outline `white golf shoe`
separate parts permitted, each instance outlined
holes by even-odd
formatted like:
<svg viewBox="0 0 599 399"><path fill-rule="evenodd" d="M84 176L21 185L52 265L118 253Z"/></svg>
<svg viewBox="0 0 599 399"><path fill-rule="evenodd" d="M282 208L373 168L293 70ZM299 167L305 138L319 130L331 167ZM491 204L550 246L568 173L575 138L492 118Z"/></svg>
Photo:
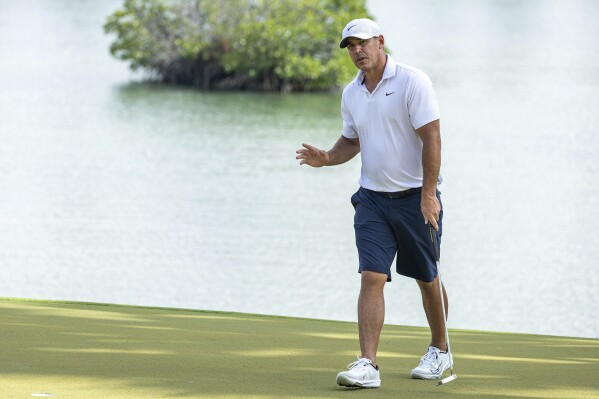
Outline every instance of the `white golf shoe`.
<svg viewBox="0 0 599 399"><path fill-rule="evenodd" d="M450 353L445 352L441 352L439 348L430 346L426 354L422 357L419 365L411 371L411 377L418 379L438 379L442 378L444 371L450 367Z"/></svg>
<svg viewBox="0 0 599 399"><path fill-rule="evenodd" d="M349 387L370 388L379 388L381 383L378 367L375 367L370 359L360 358L356 361L348 365L348 371L344 371L337 374L336 381L338 385Z"/></svg>

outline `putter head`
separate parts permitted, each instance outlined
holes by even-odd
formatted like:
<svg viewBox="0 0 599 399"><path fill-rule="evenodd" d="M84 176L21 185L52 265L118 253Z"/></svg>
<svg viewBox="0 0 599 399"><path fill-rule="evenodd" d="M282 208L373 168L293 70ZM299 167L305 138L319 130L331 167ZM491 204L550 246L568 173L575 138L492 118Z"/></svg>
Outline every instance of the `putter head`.
<svg viewBox="0 0 599 399"><path fill-rule="evenodd" d="M443 385L448 383L456 379L457 379L457 375L453 374L439 381L437 385Z"/></svg>

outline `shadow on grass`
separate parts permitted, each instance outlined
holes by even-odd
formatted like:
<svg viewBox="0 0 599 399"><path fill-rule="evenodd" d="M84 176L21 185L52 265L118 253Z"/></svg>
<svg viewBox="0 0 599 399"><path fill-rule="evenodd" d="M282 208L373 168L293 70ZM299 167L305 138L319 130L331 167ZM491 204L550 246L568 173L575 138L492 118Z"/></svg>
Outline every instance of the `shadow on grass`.
<svg viewBox="0 0 599 399"><path fill-rule="evenodd" d="M428 332L424 328L385 326L380 346L381 389L367 391L342 388L335 385L335 374L355 359L358 350L356 325L352 323L224 313L73 303L56 303L14 300L0 300L1 327L0 354L1 397L28 397L37 392L50 392L58 397L137 398L144 395L155 398L195 397L210 398L238 397L352 398L356 396L418 398L456 397L489 398L513 397L526 398L599 398L599 340L451 330L457 380L445 386L437 387L435 382L411 380L408 373L418 362L428 343Z"/></svg>

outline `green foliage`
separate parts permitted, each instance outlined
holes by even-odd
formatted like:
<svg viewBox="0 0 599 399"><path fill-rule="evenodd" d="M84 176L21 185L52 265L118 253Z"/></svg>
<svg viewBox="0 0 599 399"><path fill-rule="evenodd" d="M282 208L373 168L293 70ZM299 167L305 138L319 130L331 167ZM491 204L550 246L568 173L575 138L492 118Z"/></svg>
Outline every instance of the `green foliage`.
<svg viewBox="0 0 599 399"><path fill-rule="evenodd" d="M347 22L354 18L369 17L363 0L126 0L122 9L109 16L104 26L105 32L117 35L109 50L115 57L127 61L132 69L142 69L167 82L197 86L207 89L248 89L272 91L316 91L342 87L354 76L355 68L344 50L339 49L340 32Z"/></svg>

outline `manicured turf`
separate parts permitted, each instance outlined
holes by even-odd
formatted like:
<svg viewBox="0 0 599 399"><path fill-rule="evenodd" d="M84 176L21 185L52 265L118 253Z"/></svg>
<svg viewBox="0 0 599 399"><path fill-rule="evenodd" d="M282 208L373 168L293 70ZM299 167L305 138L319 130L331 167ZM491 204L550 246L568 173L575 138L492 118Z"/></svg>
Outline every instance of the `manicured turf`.
<svg viewBox="0 0 599 399"><path fill-rule="evenodd" d="M409 379L409 372L418 362L428 343L428 332L424 328L384 326L379 356L382 384L380 389L360 390L337 387L334 375L355 359L358 348L355 323L224 313L94 304L5 299L0 299L0 398L31 398L33 394L49 393L61 398L373 398L532 398L595 399L599 397L599 340L458 330L450 330L457 380L439 387L434 382Z"/></svg>

